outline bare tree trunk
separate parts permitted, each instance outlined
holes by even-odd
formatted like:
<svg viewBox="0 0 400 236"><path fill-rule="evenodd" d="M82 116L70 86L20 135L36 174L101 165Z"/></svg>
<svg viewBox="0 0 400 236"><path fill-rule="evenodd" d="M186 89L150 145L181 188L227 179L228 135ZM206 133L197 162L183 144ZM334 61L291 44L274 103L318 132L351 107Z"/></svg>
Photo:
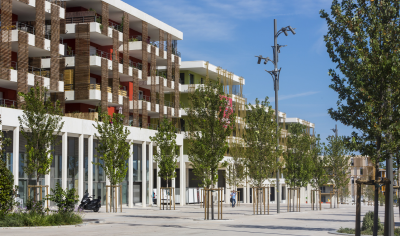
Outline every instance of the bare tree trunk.
<svg viewBox="0 0 400 236"><path fill-rule="evenodd" d="M211 219L214 220L214 196L212 190L211 191ZM211 178L215 177L214 176L214 172L211 173ZM212 188L214 188L214 182L212 185Z"/></svg>
<svg viewBox="0 0 400 236"><path fill-rule="evenodd" d="M374 212L373 229L373 235L376 236L377 236L378 228L378 220L379 202L379 190L378 186L375 186L374 206ZM376 161L375 166L376 171L375 176L375 180L378 180L379 168L379 163L380 162Z"/></svg>
<svg viewBox="0 0 400 236"><path fill-rule="evenodd" d="M166 193L167 197L166 202L167 206L166 204L167 207L167 211L168 209L168 197L169 195L167 191L167 194ZM167 190L168 191L169 183L168 182L169 180L167 176L166 180L167 184L166 182L167 186Z"/></svg>

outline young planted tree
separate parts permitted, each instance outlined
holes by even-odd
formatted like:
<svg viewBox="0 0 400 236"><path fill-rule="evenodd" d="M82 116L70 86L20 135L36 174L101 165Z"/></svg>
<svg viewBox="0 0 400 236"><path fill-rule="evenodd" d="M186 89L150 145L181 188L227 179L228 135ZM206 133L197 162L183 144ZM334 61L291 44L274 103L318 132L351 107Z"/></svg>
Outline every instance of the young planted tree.
<svg viewBox="0 0 400 236"><path fill-rule="evenodd" d="M158 148L157 152L153 155L154 159L157 163L159 168L158 172L158 176L167 181L167 187L168 189L168 181L171 179L176 178L176 174L175 169L176 169L177 159L179 156L179 147L176 143L176 138L177 136L175 132L175 127L169 119L165 118L161 122L161 124L155 136L149 138L155 143Z"/></svg>
<svg viewBox="0 0 400 236"><path fill-rule="evenodd" d="M226 179L228 185L231 186L237 193L237 188L240 183L244 180L246 176L245 165L245 146L243 142L239 141L234 141L230 143L229 144L229 148L230 160L227 161L226 166L227 166L225 179Z"/></svg>
<svg viewBox="0 0 400 236"><path fill-rule="evenodd" d="M283 171L286 178L286 183L291 187L305 187L312 180L313 176L314 166L313 155L312 147L313 139L307 132L306 126L299 123L295 123L297 124L292 124L289 128L289 134L287 142L287 151L283 154L284 160L284 167Z"/></svg>
<svg viewBox="0 0 400 236"><path fill-rule="evenodd" d="M399 79L400 73L400 40L398 36L400 32L400 18L399 14L400 2L395 0L377 0L373 1L357 0L333 0L330 14L321 9L320 16L327 21L328 32L324 39L326 43L328 53L333 62L337 64L336 70L332 69L328 71L333 83L329 86L338 93L338 106L336 110L330 109L329 113L332 118L354 128L352 138L356 144L356 149L361 155L370 156L377 166L379 162L386 160L390 180L393 184L392 168L392 155L396 146L396 141L393 137L399 130L399 112L398 105L400 101ZM375 190L374 219L374 235L377 235L378 221L378 186ZM392 226L384 228L390 230L389 235L393 234L393 216L392 207L393 201L390 200L386 209L390 218L384 220ZM392 184L388 191L392 193ZM386 196L391 199L391 193Z"/></svg>
<svg viewBox="0 0 400 236"><path fill-rule="evenodd" d="M193 93L189 93L189 107L187 110L187 116L186 120L188 127L188 134L189 138L188 153L195 175L202 180L203 186L209 188L214 186L218 179L218 168L228 149L228 144L226 138L231 134L235 119L235 115L232 110L232 105L229 99L224 96L223 88L220 82L206 84L196 89ZM214 216L213 211L214 209L212 203L212 219Z"/></svg>
<svg viewBox="0 0 400 236"><path fill-rule="evenodd" d="M61 121L63 113L58 100L56 103L50 101L50 100L47 96L47 89L36 84L37 85L33 87L25 94L21 92L19 94L19 99L23 98L24 102L22 103L20 108L23 109L23 115L18 117L20 125L20 131L22 135L26 140L27 144L26 143L27 158L24 166L24 170L27 175L36 177L36 185L39 185L39 179L41 175L49 174L51 165L53 158L52 151L52 144L58 145L56 139L65 123Z"/></svg>
<svg viewBox="0 0 400 236"><path fill-rule="evenodd" d="M344 138L340 136L338 137L331 136L327 138L328 143L325 147L325 155L324 155L327 160L327 164L329 168L329 172L331 175L331 179L335 185L336 191L336 195L338 207L339 207L339 190L344 188L348 185L350 178L350 160L351 156L350 155L349 150L346 146L346 142Z"/></svg>
<svg viewBox="0 0 400 236"><path fill-rule="evenodd" d="M277 153L276 148L277 144L276 131L277 124L275 118L275 112L270 105L267 96L264 101L255 100L255 105L249 104L245 107L248 109L246 120L246 124L247 128L246 133L244 136L246 147L246 166L248 175L253 186L260 188L263 184L271 175L274 172L281 168L281 163L275 160L283 154L280 149ZM260 208L261 206L261 200L260 202Z"/></svg>
<svg viewBox="0 0 400 236"><path fill-rule="evenodd" d="M95 134L96 139L100 142L96 149L99 154L97 157L104 162L93 162L91 163L102 167L111 185L115 186L121 183L127 175L128 165L127 161L130 155L130 142L127 142L127 138L130 132L123 124L123 114L115 113L111 116L106 113L101 113L99 114L101 121L96 118L96 124L92 125L97 129L98 135ZM114 202L112 197L114 197L113 190L115 188L111 188L112 206Z"/></svg>
<svg viewBox="0 0 400 236"><path fill-rule="evenodd" d="M8 138L4 138L4 134L0 129L0 186L0 218L6 214L12 207L12 204L13 198L11 194L14 190L14 184L13 173L8 168L6 162L7 164L7 160L10 156L6 154L5 149L9 144L10 146L11 140ZM1 124L1 119L0 121L0 126Z"/></svg>
<svg viewBox="0 0 400 236"><path fill-rule="evenodd" d="M312 137L311 140L312 144L311 155L311 159L313 163L312 177L311 182L312 187L319 189L324 185L328 183L330 179L329 173L327 172L328 166L328 160L327 158L323 156L323 144L320 143L320 137L318 134L316 137Z"/></svg>

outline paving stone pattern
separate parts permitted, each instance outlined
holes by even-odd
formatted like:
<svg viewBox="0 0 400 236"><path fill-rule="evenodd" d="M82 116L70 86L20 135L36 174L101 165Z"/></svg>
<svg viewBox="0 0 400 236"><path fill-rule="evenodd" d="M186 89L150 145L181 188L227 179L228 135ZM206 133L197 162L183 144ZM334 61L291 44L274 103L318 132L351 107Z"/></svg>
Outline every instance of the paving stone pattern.
<svg viewBox="0 0 400 236"><path fill-rule="evenodd" d="M80 227L45 228L23 229L0 229L0 235L39 235L43 236L52 235L143 235L222 235L316 235L331 235L327 231L334 231L341 227L354 227L355 213L355 206L349 205L341 205L339 209L329 209L329 205L323 206L323 211L311 211L309 204L302 205L302 212L286 212L286 205L281 205L283 213L276 215L276 206L270 205L271 215L267 216L261 215L256 216L252 215L252 205L243 203L240 207L232 208L227 205L223 207L224 218L230 220L218 221L205 221L201 220L204 215L204 210L200 209L199 205L191 205L182 207L178 206L175 211L160 211L157 207L145 208L138 206L134 208L127 208L123 209L123 213L105 213L105 207L101 208L100 213L86 212L85 219L95 219L105 223L95 224L90 224ZM363 216L368 210L373 210L373 206L362 206L362 212ZM399 225L399 219L398 208L394 209L396 225ZM384 220L384 208L380 206L380 219Z"/></svg>

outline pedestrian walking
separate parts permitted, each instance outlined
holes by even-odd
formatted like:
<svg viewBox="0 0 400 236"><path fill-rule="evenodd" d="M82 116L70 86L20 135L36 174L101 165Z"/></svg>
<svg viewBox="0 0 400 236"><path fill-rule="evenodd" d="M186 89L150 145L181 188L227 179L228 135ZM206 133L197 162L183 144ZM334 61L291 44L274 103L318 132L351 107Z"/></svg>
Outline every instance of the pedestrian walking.
<svg viewBox="0 0 400 236"><path fill-rule="evenodd" d="M230 196L231 196L232 209L234 206L235 208L236 200L236 195L235 190L233 190Z"/></svg>

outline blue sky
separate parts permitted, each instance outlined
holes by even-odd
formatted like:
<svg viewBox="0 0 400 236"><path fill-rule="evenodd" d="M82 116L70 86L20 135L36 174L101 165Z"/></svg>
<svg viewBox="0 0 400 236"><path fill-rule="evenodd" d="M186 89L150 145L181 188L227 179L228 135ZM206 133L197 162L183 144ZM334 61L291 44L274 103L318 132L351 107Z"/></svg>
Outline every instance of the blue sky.
<svg viewBox="0 0 400 236"><path fill-rule="evenodd" d="M160 0L130 1L124 1L172 26L183 32L184 39L178 42L178 49L182 54L182 60L204 60L216 65L245 78L246 82L244 93L249 102L254 102L255 98L263 99L268 96L273 104L274 92L272 79L263 69L273 69L272 63L258 65L255 56L260 54L272 58L273 32L273 18L278 20L278 28L290 25L295 28L297 34L286 37L282 34L278 39L278 44L289 45L282 49L279 58L279 67L282 67L279 95L279 110L285 112L288 117L297 117L315 123L317 132L325 142L326 136L334 134L330 129L334 128L336 123L327 113L327 108L336 107L337 94L328 87L331 81L328 75L328 70L335 67L327 54L323 36L327 31L326 22L319 17L319 9L329 10L332 0L185 0ZM353 129L338 123L339 135L350 135Z"/></svg>

